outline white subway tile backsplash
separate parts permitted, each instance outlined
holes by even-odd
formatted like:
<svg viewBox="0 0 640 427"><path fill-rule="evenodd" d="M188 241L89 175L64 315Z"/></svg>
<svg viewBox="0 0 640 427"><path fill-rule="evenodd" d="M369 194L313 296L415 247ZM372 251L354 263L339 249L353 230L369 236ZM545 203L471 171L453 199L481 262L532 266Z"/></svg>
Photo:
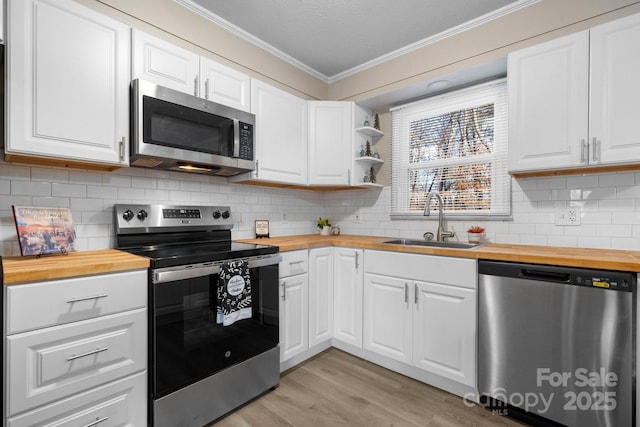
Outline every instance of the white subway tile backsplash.
<svg viewBox="0 0 640 427"><path fill-rule="evenodd" d="M635 172L626 172L624 173L614 173L600 174L598 177L598 187L611 187L630 186L635 185Z"/></svg>
<svg viewBox="0 0 640 427"><path fill-rule="evenodd" d="M322 192L229 184L222 178L142 169L122 169L111 173L6 164L0 163L0 249L4 255L15 255L19 252L10 205L53 206L70 207L77 226L78 250L113 248L114 238L112 211L114 203L222 204L230 206L236 223L231 235L236 239L253 237L255 219L269 219L271 236L318 233L314 222L319 216L332 218L332 222L340 226L343 234L367 234L388 237L421 238L425 231L436 232L437 224L435 218L418 217L414 220L390 220L390 189ZM640 172L512 180L512 219L493 221L470 221L448 220L448 227L456 232L455 240L466 241L466 229L472 225L485 226L487 241L499 243L513 243L640 250L640 199ZM582 209L581 226L555 226L556 209L578 205ZM281 222L283 212L287 214L286 224ZM360 213L360 222L355 222L355 212Z"/></svg>
<svg viewBox="0 0 640 427"><path fill-rule="evenodd" d="M51 185L51 195L54 197L78 197L87 198L87 189L86 185L72 184L68 184L53 182Z"/></svg>
<svg viewBox="0 0 640 427"><path fill-rule="evenodd" d="M25 181L15 180L11 182L11 188L10 192L12 195L23 196L51 196L51 184L47 182Z"/></svg>
<svg viewBox="0 0 640 427"><path fill-rule="evenodd" d="M52 182L65 183L69 182L69 171L65 170L51 168L47 168L31 167L31 181L43 181Z"/></svg>

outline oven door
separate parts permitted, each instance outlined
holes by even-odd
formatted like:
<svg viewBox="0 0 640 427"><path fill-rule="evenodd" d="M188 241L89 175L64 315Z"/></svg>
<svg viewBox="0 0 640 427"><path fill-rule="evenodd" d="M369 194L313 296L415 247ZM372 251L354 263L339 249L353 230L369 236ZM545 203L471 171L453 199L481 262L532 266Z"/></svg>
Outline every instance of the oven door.
<svg viewBox="0 0 640 427"><path fill-rule="evenodd" d="M151 292L152 308L150 353L152 374L151 383L152 397L156 399L277 346L279 342L278 281L278 264L281 258L278 254L249 260L249 268L251 281L252 317L224 327L216 322L218 274L220 263L209 263L173 269L153 270Z"/></svg>

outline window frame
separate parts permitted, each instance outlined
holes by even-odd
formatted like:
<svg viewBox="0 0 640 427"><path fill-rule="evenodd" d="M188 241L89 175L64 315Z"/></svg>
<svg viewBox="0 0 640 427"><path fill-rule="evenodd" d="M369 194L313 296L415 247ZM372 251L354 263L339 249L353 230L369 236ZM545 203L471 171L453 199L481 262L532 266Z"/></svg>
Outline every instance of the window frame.
<svg viewBox="0 0 640 427"><path fill-rule="evenodd" d="M392 115L391 198L391 211L390 215L392 219L424 219L423 211L409 211L410 182L409 175L411 170L478 163L487 160L491 160L491 183L492 205L490 210L484 211L443 210L449 219L472 220L502 220L511 218L511 178L507 170L507 98L506 77L496 80L449 92L395 107L390 110ZM413 164L409 164L410 140L410 121L435 116L488 103L494 103L494 151L490 154L480 154L472 156L436 160Z"/></svg>

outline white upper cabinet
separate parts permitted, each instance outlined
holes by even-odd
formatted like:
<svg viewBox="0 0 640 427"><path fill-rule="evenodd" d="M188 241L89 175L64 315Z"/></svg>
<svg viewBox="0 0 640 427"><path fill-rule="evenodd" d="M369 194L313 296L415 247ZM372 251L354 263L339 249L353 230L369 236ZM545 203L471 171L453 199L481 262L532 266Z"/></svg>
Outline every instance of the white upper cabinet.
<svg viewBox="0 0 640 427"><path fill-rule="evenodd" d="M591 105L589 131L593 151L591 157L598 164L626 163L640 160L640 129L637 122L640 117L640 86L637 81L640 74L640 13L592 28L590 32L591 53L590 86Z"/></svg>
<svg viewBox="0 0 640 427"><path fill-rule="evenodd" d="M238 71L225 66L205 57L201 57L200 60L201 97L216 102L244 111L249 112L251 107L250 102L251 91L250 90L250 84L251 80L249 76Z"/></svg>
<svg viewBox="0 0 640 427"><path fill-rule="evenodd" d="M340 101L309 101L309 185L328 186L350 186L354 185L380 187L382 186L375 183L375 176L384 161L374 156L375 150L374 145L384 133L370 126L360 127L363 123L371 118L371 112L352 102ZM367 142L371 153L366 152Z"/></svg>
<svg viewBox="0 0 640 427"><path fill-rule="evenodd" d="M250 77L242 73L159 38L148 34L134 28L132 32L133 48L133 78L140 78L173 89L245 111L250 111Z"/></svg>
<svg viewBox="0 0 640 427"><path fill-rule="evenodd" d="M196 54L166 41L143 32L132 28L132 79L139 78L169 88L197 96L199 91L199 71L200 57Z"/></svg>
<svg viewBox="0 0 640 427"><path fill-rule="evenodd" d="M633 15L597 27L512 53L508 57L509 99L509 171L513 173L568 169L579 172L581 168L623 165L640 162L640 130L635 123L640 114L640 88L637 84L637 77L640 73L640 56L636 54L640 42L640 15Z"/></svg>
<svg viewBox="0 0 640 427"><path fill-rule="evenodd" d="M309 185L351 185L353 150L353 110L354 106L353 102L331 101L312 101L308 102L309 110Z"/></svg>
<svg viewBox="0 0 640 427"><path fill-rule="evenodd" d="M256 151L256 170L247 178L246 176L235 180L249 179L269 182L302 185L307 185L307 152L308 130L307 101L258 80L252 78L251 87L251 112L256 115L255 137Z"/></svg>
<svg viewBox="0 0 640 427"><path fill-rule="evenodd" d="M583 165L585 156L583 145L587 141L588 115L588 75L589 54L588 47L589 35L585 31L515 52L509 55L508 60L509 138L509 172L572 167Z"/></svg>
<svg viewBox="0 0 640 427"><path fill-rule="evenodd" d="M128 164L130 53L129 27L69 0L12 0L8 2L7 85L7 135L5 149L8 160L28 161L34 158L49 158L53 164L72 163L109 165L116 167Z"/></svg>
<svg viewBox="0 0 640 427"><path fill-rule="evenodd" d="M5 27L4 22L5 12L4 14L5 6L5 2L4 0L0 0L0 44L4 43L5 39Z"/></svg>

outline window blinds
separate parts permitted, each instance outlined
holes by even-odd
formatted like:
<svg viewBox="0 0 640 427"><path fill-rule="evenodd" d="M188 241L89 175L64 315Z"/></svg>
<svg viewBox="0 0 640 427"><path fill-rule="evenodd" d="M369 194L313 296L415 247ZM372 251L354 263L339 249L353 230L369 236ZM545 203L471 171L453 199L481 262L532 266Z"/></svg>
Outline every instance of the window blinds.
<svg viewBox="0 0 640 427"><path fill-rule="evenodd" d="M422 215L428 191L438 191L443 198L446 212L457 216L502 216L510 214L510 177L507 172L507 104L506 79L491 82L392 108L392 191L391 214L395 216Z"/></svg>

